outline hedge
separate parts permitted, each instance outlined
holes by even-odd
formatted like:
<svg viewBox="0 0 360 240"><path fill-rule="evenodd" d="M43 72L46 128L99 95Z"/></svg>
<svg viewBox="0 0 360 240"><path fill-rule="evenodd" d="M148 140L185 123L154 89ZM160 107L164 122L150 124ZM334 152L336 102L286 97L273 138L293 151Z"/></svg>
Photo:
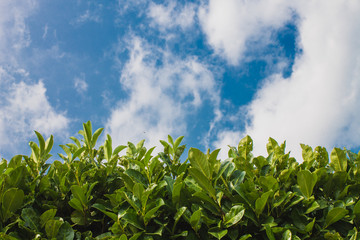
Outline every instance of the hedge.
<svg viewBox="0 0 360 240"><path fill-rule="evenodd" d="M303 162L299 163L285 151L285 142L280 145L270 137L267 147L268 156L252 156L253 142L249 135L242 139L237 147L229 147L228 159L218 160L219 150L203 152L195 148L188 149L187 157L183 156L186 146L181 144L183 136L174 140L169 135L167 141L160 140L164 151L152 155L154 148L146 149L143 141L113 148L111 138L108 134L103 146L96 147L96 142L103 129L92 131L91 122L86 122L80 132L81 140L71 136L72 143L61 146L65 154L58 154L61 160L51 159L50 151L53 145L53 135L46 140L37 132L38 143L29 142L32 152L30 156L16 155L9 161L2 159L0 166L0 239L132 239L228 239L232 240L259 239L359 239L360 207L360 155L345 149L334 148L329 155L325 148L302 145Z"/></svg>

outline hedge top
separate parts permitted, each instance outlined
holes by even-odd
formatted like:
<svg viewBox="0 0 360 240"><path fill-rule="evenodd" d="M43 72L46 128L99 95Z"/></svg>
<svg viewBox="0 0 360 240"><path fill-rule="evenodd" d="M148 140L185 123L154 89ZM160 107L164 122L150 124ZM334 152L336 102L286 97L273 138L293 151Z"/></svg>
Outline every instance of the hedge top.
<svg viewBox="0 0 360 240"><path fill-rule="evenodd" d="M181 144L183 136L174 140L169 135L167 141L160 141L164 148L159 154L152 154L154 148L146 149L143 141L113 148L111 138L108 134L103 146L96 148L96 142L103 129L92 131L91 122L86 122L80 132L82 139L71 137L72 142L61 146L65 154L59 154L62 161L56 160L49 164L50 154L53 144L53 136L46 140L37 132L38 143L29 142L32 152L30 156L16 155L9 162L3 158L0 164L0 238L5 239L182 239L346 239L359 239L360 209L360 155L345 149L334 148L329 155L325 148L302 145L304 161L300 164L285 151L285 143L279 144L271 137L267 146L268 156L252 156L253 142L249 135L242 139L237 147L229 147L228 159L218 160L219 149L205 153L190 147L185 161L181 163L180 159L186 148Z"/></svg>

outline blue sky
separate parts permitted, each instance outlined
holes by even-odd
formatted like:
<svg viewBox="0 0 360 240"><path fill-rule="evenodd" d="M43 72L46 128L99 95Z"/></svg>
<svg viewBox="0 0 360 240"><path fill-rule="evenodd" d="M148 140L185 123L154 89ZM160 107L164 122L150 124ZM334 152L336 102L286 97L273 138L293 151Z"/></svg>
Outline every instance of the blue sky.
<svg viewBox="0 0 360 240"><path fill-rule="evenodd" d="M249 1L227 0L179 1L171 0L161 1L141 0L89 1L1 0L0 8L0 157L8 159L17 154L29 154L28 141L35 140L33 131L37 130L47 136L54 134L56 145L67 143L82 127L82 123L91 120L94 128L105 127L105 133L112 136L114 145L120 145L145 139L148 147L159 146L159 141L169 134L175 137L182 135L188 147L196 147L203 150L222 148L221 157L226 158L227 145L236 145L242 137L248 134L254 139L255 154L266 154L265 146L270 136L281 142L286 141L288 151L301 161L300 143L330 148L337 146L358 149L360 145L360 10L360 1L333 1L317 0L311 1L263 0ZM62 152L56 146L52 153Z"/></svg>

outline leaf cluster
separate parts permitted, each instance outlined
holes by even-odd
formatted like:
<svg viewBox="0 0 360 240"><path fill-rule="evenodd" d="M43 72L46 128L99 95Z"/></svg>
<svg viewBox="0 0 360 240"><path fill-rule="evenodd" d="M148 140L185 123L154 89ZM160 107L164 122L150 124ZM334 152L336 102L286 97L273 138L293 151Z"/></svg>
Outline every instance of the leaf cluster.
<svg viewBox="0 0 360 240"><path fill-rule="evenodd" d="M270 137L267 147L268 156L252 156L253 142L249 135L242 139L237 147L230 147L227 160L218 160L219 149L205 153L195 148L189 148L186 159L183 155L186 146L181 144L183 137L174 139L169 135L167 141L161 140L163 151L153 155L154 148L146 149L143 141L113 148L112 138L108 135L103 145L96 147L97 140L102 132L101 128L93 133L91 123L87 122L79 132L81 139L71 137L72 142L61 146L65 154L57 154L61 159L48 163L53 142L52 136L46 140L37 132L38 143L29 142L32 152L30 156L16 155L9 161L2 159L0 166L0 239L124 239L222 239L226 240L265 239L359 239L360 211L360 155L347 150L336 148L329 155L325 148L319 147L313 148L302 144L304 162L300 164L285 151L285 142L280 145Z"/></svg>

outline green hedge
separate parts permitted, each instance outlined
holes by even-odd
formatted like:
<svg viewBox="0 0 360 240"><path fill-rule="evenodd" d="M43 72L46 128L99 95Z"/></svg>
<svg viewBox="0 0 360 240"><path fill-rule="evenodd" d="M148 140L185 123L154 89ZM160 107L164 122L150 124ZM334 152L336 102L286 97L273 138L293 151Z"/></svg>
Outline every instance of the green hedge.
<svg viewBox="0 0 360 240"><path fill-rule="evenodd" d="M152 157L153 148L145 149L143 140L136 145L130 143L126 146L119 146L113 149L110 135L103 145L96 149L96 142L103 129L92 132L91 122L86 122L80 132L82 139L71 137L72 143L61 145L65 155L59 154L61 161L56 160L49 164L50 154L53 143L53 136L46 140L36 131L39 143L29 142L32 152L31 156L17 155L9 161L3 159L0 164L0 239L199 239L353 239L360 239L358 232L360 220L360 156L345 149L334 148L329 156L325 148L302 145L304 162L300 164L285 151L285 143L280 145L271 137L267 146L268 156L253 157L252 153L253 143L249 136L242 139L237 147L231 147L228 152L229 158L221 161L217 157L219 150L204 153L194 148L189 148L187 158L179 159L185 150L185 146L181 144L182 136L174 141L169 135L168 141L160 141L164 151Z"/></svg>

